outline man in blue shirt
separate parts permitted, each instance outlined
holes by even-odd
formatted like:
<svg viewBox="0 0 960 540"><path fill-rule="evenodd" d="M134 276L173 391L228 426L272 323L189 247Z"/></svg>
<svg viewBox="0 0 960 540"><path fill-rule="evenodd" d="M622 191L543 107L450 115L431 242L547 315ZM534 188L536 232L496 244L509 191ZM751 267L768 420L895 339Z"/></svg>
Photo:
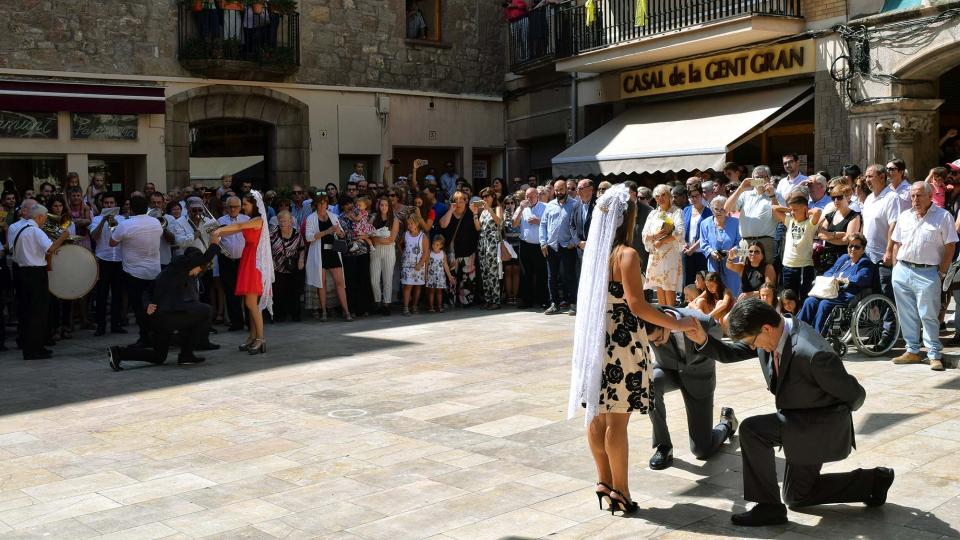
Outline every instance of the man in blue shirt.
<svg viewBox="0 0 960 540"><path fill-rule="evenodd" d="M539 235L540 219L546 207L545 203L540 202L536 188L530 187L525 192L525 198L518 206L511 218L514 226L520 228L520 243L519 256L521 268L521 310L537 305L543 309L547 307L547 272L546 261L540 248Z"/></svg>
<svg viewBox="0 0 960 540"><path fill-rule="evenodd" d="M445 167L445 172L440 177L440 186L444 193L444 201L450 201L455 191L458 180L460 180L460 176L455 172L454 163L452 162L446 162Z"/></svg>
<svg viewBox="0 0 960 540"><path fill-rule="evenodd" d="M549 315L561 313L567 309L569 302L569 312L576 313L576 296L578 284L576 280L577 238L572 221L579 203L568 197L566 181L559 180L554 183L554 199L547 204L540 221L539 234L539 241L542 253L547 260L547 272L549 296L551 305L544 313ZM561 278L565 289L565 302L561 303L559 292L559 282Z"/></svg>

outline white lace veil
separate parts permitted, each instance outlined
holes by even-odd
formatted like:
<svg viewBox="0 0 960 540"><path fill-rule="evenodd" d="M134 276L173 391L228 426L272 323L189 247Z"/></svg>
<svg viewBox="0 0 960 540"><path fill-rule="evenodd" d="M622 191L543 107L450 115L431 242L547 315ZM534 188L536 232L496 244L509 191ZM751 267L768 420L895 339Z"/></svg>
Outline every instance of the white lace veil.
<svg viewBox="0 0 960 540"><path fill-rule="evenodd" d="M606 191L596 202L582 261L582 268L577 297L577 311L572 358L572 369L568 408L568 419L573 418L581 407L586 406L585 426L598 414L605 342L607 293L609 277L609 257L615 233L622 222L629 200L629 189L623 184L618 184Z"/></svg>
<svg viewBox="0 0 960 540"><path fill-rule="evenodd" d="M250 192L255 199L258 211L263 221L256 253L256 267L260 271L262 290L258 306L261 311L267 309L272 316L273 312L273 297L272 284L274 280L274 266L269 232L268 217L261 193L255 189Z"/></svg>

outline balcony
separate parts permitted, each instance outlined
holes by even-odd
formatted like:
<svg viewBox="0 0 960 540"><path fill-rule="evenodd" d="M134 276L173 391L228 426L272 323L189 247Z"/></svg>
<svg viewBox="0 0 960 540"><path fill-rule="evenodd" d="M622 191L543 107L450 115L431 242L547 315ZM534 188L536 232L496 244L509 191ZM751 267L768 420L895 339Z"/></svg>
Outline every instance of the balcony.
<svg viewBox="0 0 960 540"><path fill-rule="evenodd" d="M597 3L595 20L586 25L586 7L570 1L537 9L510 23L510 53L511 71L520 73L554 61L557 71L604 72L793 35L803 30L800 0L647 0L647 13L642 26L636 24L636 0L609 0Z"/></svg>
<svg viewBox="0 0 960 540"><path fill-rule="evenodd" d="M262 4L249 1L239 2L217 2L217 9L202 9L203 3L196 0L183 0L178 5L178 60L189 72L208 78L272 81L283 80L298 71L300 63L299 32L299 15L295 10L296 2L271 2L275 9L267 10Z"/></svg>

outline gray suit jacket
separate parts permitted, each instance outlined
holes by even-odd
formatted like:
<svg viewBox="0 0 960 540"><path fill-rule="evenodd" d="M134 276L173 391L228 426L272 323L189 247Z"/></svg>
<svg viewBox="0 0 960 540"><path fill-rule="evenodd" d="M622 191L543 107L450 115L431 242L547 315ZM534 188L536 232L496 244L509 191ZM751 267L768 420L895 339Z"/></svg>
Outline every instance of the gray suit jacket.
<svg viewBox="0 0 960 540"><path fill-rule="evenodd" d="M654 367L664 370L677 372L682 387L694 397L699 398L706 398L712 395L716 387L716 375L715 362L712 356L697 348L696 344L689 340L686 335L671 335L668 341L661 346L653 346L655 360ZM678 312L683 316L689 316L697 319L708 335L718 340L722 337L721 328L708 316L696 310L671 308Z"/></svg>
<svg viewBox="0 0 960 540"><path fill-rule="evenodd" d="M734 362L749 358L758 358L769 390L775 395L776 406L784 420L782 433L783 447L788 462L803 465L810 465L846 459L855 443L851 411L861 408L866 396L865 390L852 375L847 373L841 359L819 333L802 321L793 319L793 327L780 360L779 376L774 370L772 355L762 350L754 351L742 343L726 344L711 336L702 349L704 353L713 355L719 362Z"/></svg>

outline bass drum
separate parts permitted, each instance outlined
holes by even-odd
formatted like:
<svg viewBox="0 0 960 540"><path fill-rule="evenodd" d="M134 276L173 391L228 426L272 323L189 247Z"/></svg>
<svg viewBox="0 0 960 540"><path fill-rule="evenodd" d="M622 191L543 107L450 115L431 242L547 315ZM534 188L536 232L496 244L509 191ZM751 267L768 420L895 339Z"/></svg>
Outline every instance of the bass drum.
<svg viewBox="0 0 960 540"><path fill-rule="evenodd" d="M64 244L59 249L51 258L51 269L48 273L48 285L50 293L63 300L73 300L83 297L92 290L98 280L98 266L92 251L78 245Z"/></svg>

